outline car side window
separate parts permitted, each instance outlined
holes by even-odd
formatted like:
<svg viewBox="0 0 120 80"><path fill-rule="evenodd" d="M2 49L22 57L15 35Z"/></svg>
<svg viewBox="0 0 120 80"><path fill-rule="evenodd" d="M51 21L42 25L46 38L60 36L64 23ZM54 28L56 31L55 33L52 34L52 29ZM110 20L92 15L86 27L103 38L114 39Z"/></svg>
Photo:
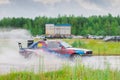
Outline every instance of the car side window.
<svg viewBox="0 0 120 80"><path fill-rule="evenodd" d="M48 48L60 48L60 46L58 42L57 42L52 41L48 42Z"/></svg>
<svg viewBox="0 0 120 80"><path fill-rule="evenodd" d="M37 48L37 43L34 43L28 47L31 49L33 49Z"/></svg>

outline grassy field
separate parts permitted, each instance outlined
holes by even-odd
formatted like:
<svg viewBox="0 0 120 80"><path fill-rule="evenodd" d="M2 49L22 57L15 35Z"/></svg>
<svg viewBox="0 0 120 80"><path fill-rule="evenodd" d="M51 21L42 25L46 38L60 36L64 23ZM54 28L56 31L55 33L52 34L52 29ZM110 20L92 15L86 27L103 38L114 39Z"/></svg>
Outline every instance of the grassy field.
<svg viewBox="0 0 120 80"><path fill-rule="evenodd" d="M93 51L93 55L120 55L120 42L105 42L102 40L87 39L64 39L64 41L68 42L70 44L74 47L83 48L89 49Z"/></svg>
<svg viewBox="0 0 120 80"><path fill-rule="evenodd" d="M118 71L113 71L108 68L107 68L104 70L95 70L88 68L83 67L85 66L78 66L72 67L66 66L64 67L60 70L56 71L43 73L44 72L36 74L35 74L32 72L19 72L15 73L13 72L9 74L3 75L0 76L0 80L120 80L120 72Z"/></svg>

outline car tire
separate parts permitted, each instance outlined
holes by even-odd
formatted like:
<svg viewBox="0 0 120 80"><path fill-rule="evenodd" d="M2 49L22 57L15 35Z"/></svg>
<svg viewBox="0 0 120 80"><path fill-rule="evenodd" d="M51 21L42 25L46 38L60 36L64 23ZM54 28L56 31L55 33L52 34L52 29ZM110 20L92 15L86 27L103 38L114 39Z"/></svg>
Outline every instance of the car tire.
<svg viewBox="0 0 120 80"><path fill-rule="evenodd" d="M32 56L32 52L27 52L24 56L24 58L30 58Z"/></svg>
<svg viewBox="0 0 120 80"><path fill-rule="evenodd" d="M70 58L72 60L79 60L81 57L81 55L77 54L72 54Z"/></svg>

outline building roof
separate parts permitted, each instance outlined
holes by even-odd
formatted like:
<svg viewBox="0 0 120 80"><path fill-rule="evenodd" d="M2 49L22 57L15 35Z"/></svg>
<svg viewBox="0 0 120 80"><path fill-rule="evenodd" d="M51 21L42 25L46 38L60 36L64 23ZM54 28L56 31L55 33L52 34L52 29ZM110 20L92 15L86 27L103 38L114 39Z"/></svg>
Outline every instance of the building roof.
<svg viewBox="0 0 120 80"><path fill-rule="evenodd" d="M58 27L56 26L60 27L58 26L65 26L63 27L67 26L65 27L71 27L71 25L69 24L58 24L54 26Z"/></svg>

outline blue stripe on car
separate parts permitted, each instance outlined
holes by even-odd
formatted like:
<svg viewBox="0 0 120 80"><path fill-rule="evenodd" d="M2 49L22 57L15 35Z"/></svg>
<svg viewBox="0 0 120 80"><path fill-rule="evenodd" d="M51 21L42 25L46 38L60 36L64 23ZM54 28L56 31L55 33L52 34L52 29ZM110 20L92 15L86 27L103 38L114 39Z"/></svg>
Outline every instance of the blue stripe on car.
<svg viewBox="0 0 120 80"><path fill-rule="evenodd" d="M85 51L76 50L75 49L75 53L82 55L86 54L83 52Z"/></svg>

